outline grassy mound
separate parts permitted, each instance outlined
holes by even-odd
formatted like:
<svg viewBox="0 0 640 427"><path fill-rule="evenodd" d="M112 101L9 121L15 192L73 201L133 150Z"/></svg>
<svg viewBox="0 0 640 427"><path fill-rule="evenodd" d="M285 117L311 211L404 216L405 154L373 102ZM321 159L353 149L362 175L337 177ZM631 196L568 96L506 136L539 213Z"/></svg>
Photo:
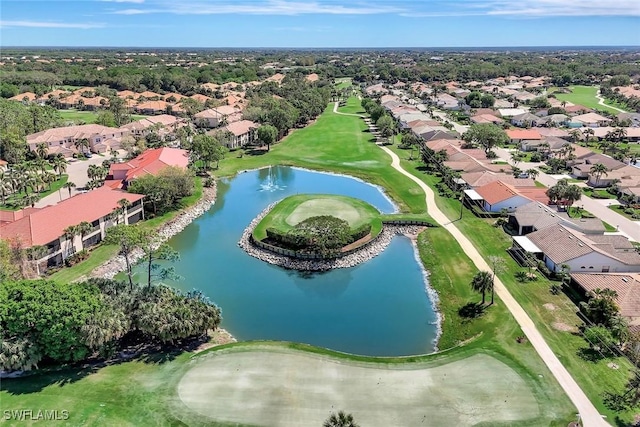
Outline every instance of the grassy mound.
<svg viewBox="0 0 640 427"><path fill-rule="evenodd" d="M347 222L353 231L370 223L372 236L378 235L382 227L379 211L364 201L344 196L315 194L303 194L288 197L279 202L256 227L253 232L254 239L261 241L267 238L267 227L283 234L287 233L293 229L300 223L310 218L320 216L332 216Z"/></svg>

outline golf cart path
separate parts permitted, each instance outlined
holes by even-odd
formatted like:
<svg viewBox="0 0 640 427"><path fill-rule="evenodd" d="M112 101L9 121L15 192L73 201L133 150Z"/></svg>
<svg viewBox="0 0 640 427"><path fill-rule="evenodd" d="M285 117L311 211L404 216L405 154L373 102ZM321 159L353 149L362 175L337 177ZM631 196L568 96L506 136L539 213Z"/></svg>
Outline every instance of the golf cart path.
<svg viewBox="0 0 640 427"><path fill-rule="evenodd" d="M579 412L584 427L591 427L610 426L603 419L601 415L553 352L542 336L529 316L513 297L497 276L494 285L495 291L516 320L526 336ZM392 167L419 185L425 193L429 216L441 226L449 231L479 270L492 271L489 266L467 237L439 210L435 202L434 192L421 180L402 168L399 157L387 147L380 146L392 159ZM338 103L334 103L334 112L338 114L356 116L364 118L362 115L337 112Z"/></svg>
<svg viewBox="0 0 640 427"><path fill-rule="evenodd" d="M606 104L604 98L601 96L599 88L595 96L598 100L598 104L609 108L617 110L617 111L625 113L626 111L617 107Z"/></svg>

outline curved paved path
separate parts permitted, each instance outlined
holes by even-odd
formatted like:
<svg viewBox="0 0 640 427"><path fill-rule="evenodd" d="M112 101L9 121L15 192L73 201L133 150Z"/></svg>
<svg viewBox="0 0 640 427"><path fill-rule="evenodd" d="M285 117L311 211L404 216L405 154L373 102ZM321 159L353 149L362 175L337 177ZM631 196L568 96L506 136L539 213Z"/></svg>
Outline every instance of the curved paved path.
<svg viewBox="0 0 640 427"><path fill-rule="evenodd" d="M595 95L598 100L598 104L624 113L624 112L628 112L626 111L617 107L606 104L604 98L601 96L600 91L599 89Z"/></svg>
<svg viewBox="0 0 640 427"><path fill-rule="evenodd" d="M511 313L528 339L577 409L581 416L584 427L591 427L610 426L603 419L601 415L553 352L542 336L529 316L513 297L498 277L496 277L494 287L496 293ZM402 168L399 157L387 147L380 146L392 159L392 167L413 181L422 188L425 193L429 215L441 226L449 231L479 270L492 271L489 266L471 242L436 206L434 192L421 180ZM337 102L334 106L334 112L338 114L357 116L364 119L362 115L337 112Z"/></svg>

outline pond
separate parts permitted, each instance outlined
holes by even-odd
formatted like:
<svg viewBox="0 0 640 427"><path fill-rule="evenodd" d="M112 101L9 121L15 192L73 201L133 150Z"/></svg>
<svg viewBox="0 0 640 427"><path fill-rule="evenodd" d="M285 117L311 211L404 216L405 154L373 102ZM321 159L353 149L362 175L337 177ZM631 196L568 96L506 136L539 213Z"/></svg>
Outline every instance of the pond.
<svg viewBox="0 0 640 427"><path fill-rule="evenodd" d="M363 199L384 213L394 213L395 207L379 188L353 178L286 167L275 167L240 173L235 177L219 181L217 201L211 209L170 240L169 244L180 253L182 259L173 265L182 280L170 284L184 290L199 289L221 308L223 317L222 326L239 340L278 340L300 342L355 354L374 356L396 356L432 353L437 337L437 317L426 289L426 278L409 239L401 236L395 238L382 254L359 266L320 273L302 273L273 266L248 255L236 245L243 231L253 218L270 204L287 196L299 193L321 193L338 194Z"/></svg>

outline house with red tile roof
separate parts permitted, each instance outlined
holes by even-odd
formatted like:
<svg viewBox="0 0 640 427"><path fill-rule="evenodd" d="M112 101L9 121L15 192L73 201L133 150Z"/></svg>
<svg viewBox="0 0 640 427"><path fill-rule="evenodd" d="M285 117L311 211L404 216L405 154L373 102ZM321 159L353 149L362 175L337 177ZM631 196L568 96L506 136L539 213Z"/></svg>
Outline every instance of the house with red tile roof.
<svg viewBox="0 0 640 427"><path fill-rule="evenodd" d="M30 103L36 101L37 97L38 98L36 94L32 92L26 92L19 94L8 99L11 100L26 103Z"/></svg>
<svg viewBox="0 0 640 427"><path fill-rule="evenodd" d="M144 195L125 192L107 187L101 187L91 191L75 195L56 204L42 208L30 208L7 215L5 211L0 211L0 235L2 239L18 239L23 247L44 246L47 253L36 262L42 268L61 265L66 258L81 250L86 249L102 241L108 228L118 223L133 224L143 219L143 201ZM93 228L84 235L67 236L65 231L68 227L77 225L82 222L89 222ZM120 206L118 202L124 198L131 203L123 212L119 210Z"/></svg>
<svg viewBox="0 0 640 427"><path fill-rule="evenodd" d="M112 163L109 169L106 185L111 187L116 186L112 181L116 181L122 183L122 188L128 186L130 182L137 178L148 174L155 175L162 170L170 166L183 168L186 169L189 162L189 156L187 150L165 147L155 149L147 150L135 158L123 163Z"/></svg>
<svg viewBox="0 0 640 427"><path fill-rule="evenodd" d="M499 212L504 209L509 212L513 211L518 207L531 202L531 200L521 194L514 188L500 181L496 181L468 191L473 191L482 199L476 199L481 205L486 212Z"/></svg>
<svg viewBox="0 0 640 427"><path fill-rule="evenodd" d="M157 100L159 101L147 101L141 102L137 104L133 107L136 112L140 114L147 115L165 114L168 110L168 106L169 107L173 105L165 101L164 101Z"/></svg>
<svg viewBox="0 0 640 427"><path fill-rule="evenodd" d="M524 140L541 140L542 136L537 130L533 129L510 129L505 131L507 135L510 139L511 143L517 144L521 144Z"/></svg>
<svg viewBox="0 0 640 427"><path fill-rule="evenodd" d="M191 96L190 97L190 98L195 100L204 104L208 101L210 101L212 98L206 96L201 94L195 94Z"/></svg>

